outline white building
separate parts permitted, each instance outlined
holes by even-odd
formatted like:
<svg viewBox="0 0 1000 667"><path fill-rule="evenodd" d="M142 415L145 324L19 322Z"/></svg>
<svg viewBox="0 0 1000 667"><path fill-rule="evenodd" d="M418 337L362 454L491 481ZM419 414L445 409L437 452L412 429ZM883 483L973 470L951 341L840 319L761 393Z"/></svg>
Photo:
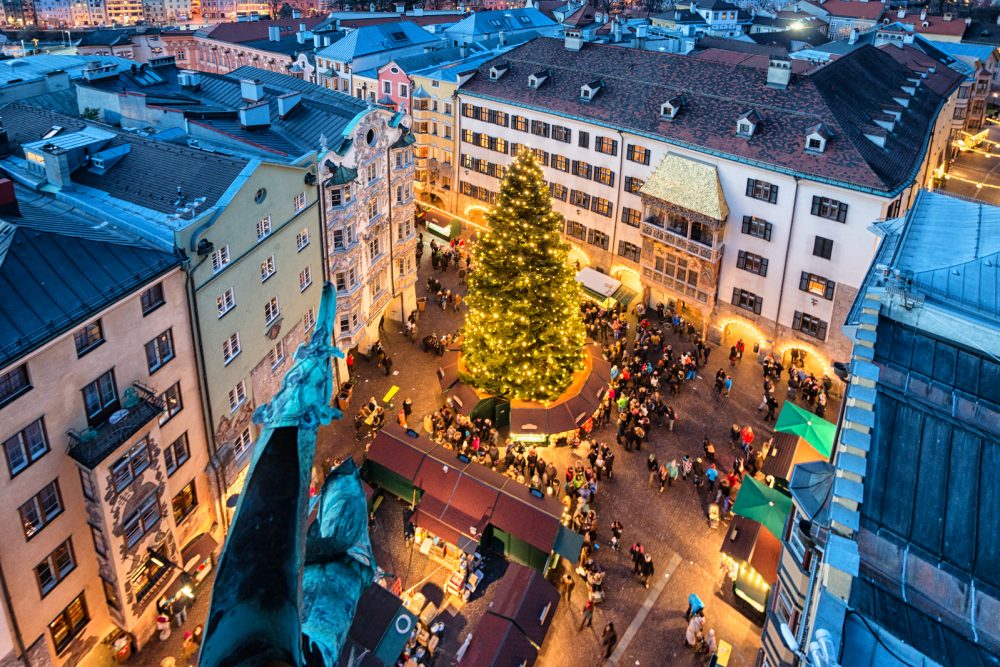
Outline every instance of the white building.
<svg viewBox="0 0 1000 667"><path fill-rule="evenodd" d="M826 367L831 359L845 358L850 345L838 330L872 256L877 239L867 230L872 220L894 216L908 207L915 191L945 159L953 94L962 76L909 47L863 48L823 68L797 74L788 60L764 60L761 67L725 65L696 58L566 40L538 39L486 64L459 90L459 213L475 222L493 201L503 167L520 145L534 149L541 159L576 258L621 279L649 304L672 305L714 339L739 337L789 357L795 348Z"/></svg>

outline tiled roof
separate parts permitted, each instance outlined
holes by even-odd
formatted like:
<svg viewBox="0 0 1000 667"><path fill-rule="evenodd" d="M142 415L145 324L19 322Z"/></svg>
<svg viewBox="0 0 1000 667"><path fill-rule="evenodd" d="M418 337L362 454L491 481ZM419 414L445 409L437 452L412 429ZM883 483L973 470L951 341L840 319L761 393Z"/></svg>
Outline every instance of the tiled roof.
<svg viewBox="0 0 1000 667"><path fill-rule="evenodd" d="M601 11L598 7L592 5L588 2L581 7L575 12L569 16L563 21L563 25L574 27L583 27L594 23L596 14Z"/></svg>
<svg viewBox="0 0 1000 667"><path fill-rule="evenodd" d="M74 329L107 307L180 264L181 258L176 254L150 248L126 234L117 232L105 222L87 218L71 207L44 196L19 190L19 215L4 215L0 223L0 237L7 237L6 250L0 253L0 320L0 368L7 366L47 341Z"/></svg>
<svg viewBox="0 0 1000 667"><path fill-rule="evenodd" d="M296 19L284 19L261 21L233 22L221 23L198 32L197 35L215 40L233 43L241 43L269 38L269 27L278 26L281 30L280 35L294 35L298 30L300 24L304 23L309 30L326 20L323 16L312 17Z"/></svg>
<svg viewBox="0 0 1000 667"><path fill-rule="evenodd" d="M77 43L77 46L118 46L127 44L131 44L132 31L124 30L101 29L97 30L91 30L84 33Z"/></svg>
<svg viewBox="0 0 1000 667"><path fill-rule="evenodd" d="M831 16L843 18L852 18L876 21L880 18L885 10L885 6L880 2L864 2L857 0L827 0L824 2L819 2L811 3L825 11Z"/></svg>
<svg viewBox="0 0 1000 667"><path fill-rule="evenodd" d="M428 44L441 41L441 37L432 35L415 24L407 21L365 26L352 31L344 38L318 52L318 56L339 62L350 62L355 58L367 55L391 51L421 44Z"/></svg>
<svg viewBox="0 0 1000 667"><path fill-rule="evenodd" d="M957 87L962 75L942 66L926 79L896 129L882 149L864 136L872 114L880 114L912 73L896 57L914 49L891 49L892 53L866 46L808 75L794 75L787 91L766 87L766 70L752 67L728 66L680 55L651 52L608 45L587 44L578 52L566 50L561 40L540 38L502 55L513 66L499 81L489 81L489 61L462 88L464 94L501 100L547 112L584 118L607 126L662 137L665 141L730 158L880 192L894 192L910 182L922 156L933 118L944 99L933 90ZM804 151L807 130L821 121L835 134L821 155ZM758 110L764 120L750 139L735 137L736 118L750 107ZM684 94L688 103L674 121L661 120L660 105L675 94ZM608 86L594 101L579 102L579 87L599 76ZM528 74L548 68L553 75L537 90L526 87Z"/></svg>
<svg viewBox="0 0 1000 667"><path fill-rule="evenodd" d="M204 207L212 206L219 200L247 164L247 160L200 151L102 127L115 133L108 148L130 143L130 151L102 174L83 168L74 174L73 181L100 190L115 198L168 214L175 213L178 186L190 198L205 197ZM20 145L38 140L55 125L62 126L67 133L94 126L77 118L43 109L17 101L0 109L0 114L11 141L20 153Z"/></svg>
<svg viewBox="0 0 1000 667"><path fill-rule="evenodd" d="M908 16L902 19L896 19L902 23L911 26L914 32L923 35L932 36L937 35L959 37L963 35L967 27L963 19L946 21L940 16L932 16L928 15L922 22L918 16ZM926 22L927 26L922 25Z"/></svg>
<svg viewBox="0 0 1000 667"><path fill-rule="evenodd" d="M308 37L304 43L299 43L296 33L284 34L278 41L273 41L266 38L262 39L240 42L240 47L292 56L302 52L308 52L314 50L314 40ZM331 31L323 33L323 37L331 37L331 43L342 38L344 33Z"/></svg>
<svg viewBox="0 0 1000 667"><path fill-rule="evenodd" d="M5 85L13 80L26 81L42 78L56 71L66 71L72 80L82 77L82 72L90 63L105 64L117 64L121 70L131 66L134 62L127 59L113 56L40 54L27 57L15 58L0 61L0 86Z"/></svg>

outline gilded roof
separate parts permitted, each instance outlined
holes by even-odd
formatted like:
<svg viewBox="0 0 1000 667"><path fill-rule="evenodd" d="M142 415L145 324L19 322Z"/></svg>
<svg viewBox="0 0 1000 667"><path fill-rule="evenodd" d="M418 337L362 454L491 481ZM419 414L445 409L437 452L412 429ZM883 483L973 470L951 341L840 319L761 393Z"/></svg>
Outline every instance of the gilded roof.
<svg viewBox="0 0 1000 667"><path fill-rule="evenodd" d="M651 176L640 189L640 193L671 203L683 208L699 213L715 220L723 221L729 216L729 211L718 176L717 169L714 165L669 153L664 157Z"/></svg>

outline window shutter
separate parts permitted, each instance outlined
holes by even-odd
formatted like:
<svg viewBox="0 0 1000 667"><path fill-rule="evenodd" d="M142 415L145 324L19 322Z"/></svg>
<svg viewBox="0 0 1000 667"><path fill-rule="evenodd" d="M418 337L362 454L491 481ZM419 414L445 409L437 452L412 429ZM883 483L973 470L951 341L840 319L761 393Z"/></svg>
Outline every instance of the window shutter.
<svg viewBox="0 0 1000 667"><path fill-rule="evenodd" d="M821 200L820 196L813 196L812 200L811 213L813 215L818 215L820 210Z"/></svg>
<svg viewBox="0 0 1000 667"><path fill-rule="evenodd" d="M768 268L768 259L762 257L761 262L761 271L760 275L766 277Z"/></svg>
<svg viewBox="0 0 1000 667"><path fill-rule="evenodd" d="M795 311L794 314L792 328L794 330L801 330L802 312L798 311Z"/></svg>
<svg viewBox="0 0 1000 667"><path fill-rule="evenodd" d="M740 298L740 292L739 288L733 287L732 305L738 306Z"/></svg>
<svg viewBox="0 0 1000 667"><path fill-rule="evenodd" d="M773 204L776 203L777 196L778 192L778 186L772 184L770 188L769 198L769 202Z"/></svg>
<svg viewBox="0 0 1000 667"><path fill-rule="evenodd" d="M835 282L831 281L826 281L825 293L824 295L826 299L831 300L834 298Z"/></svg>
<svg viewBox="0 0 1000 667"><path fill-rule="evenodd" d="M802 291L807 292L808 290L809 276L811 275L807 272L803 271L800 277L800 282L799 289Z"/></svg>
<svg viewBox="0 0 1000 667"><path fill-rule="evenodd" d="M746 264L746 252L741 250L738 253L737 264L737 268L744 269Z"/></svg>
<svg viewBox="0 0 1000 667"><path fill-rule="evenodd" d="M758 296L754 296L754 310L755 314L761 314L762 306L762 298Z"/></svg>
<svg viewBox="0 0 1000 667"><path fill-rule="evenodd" d="M746 196L751 197L753 196L754 184L754 179L747 178L747 182L746 191Z"/></svg>
<svg viewBox="0 0 1000 667"><path fill-rule="evenodd" d="M765 223L764 239L769 242L771 239L772 228L772 224L768 222Z"/></svg>
<svg viewBox="0 0 1000 667"><path fill-rule="evenodd" d="M612 156L617 156L617 151L618 147L617 140L612 140L611 145L612 148L611 153Z"/></svg>
<svg viewBox="0 0 1000 667"><path fill-rule="evenodd" d="M825 321L819 321L818 326L818 337L824 340L826 339L827 333L828 323Z"/></svg>
<svg viewBox="0 0 1000 667"><path fill-rule="evenodd" d="M743 219L741 231L745 234L749 234L750 230L751 222L751 216L744 216Z"/></svg>
<svg viewBox="0 0 1000 667"><path fill-rule="evenodd" d="M608 185L612 187L614 186L615 182L615 178L616 176L614 172L609 170L609 178Z"/></svg>
<svg viewBox="0 0 1000 667"><path fill-rule="evenodd" d="M841 203L838 206L837 221L842 223L846 222L847 204Z"/></svg>

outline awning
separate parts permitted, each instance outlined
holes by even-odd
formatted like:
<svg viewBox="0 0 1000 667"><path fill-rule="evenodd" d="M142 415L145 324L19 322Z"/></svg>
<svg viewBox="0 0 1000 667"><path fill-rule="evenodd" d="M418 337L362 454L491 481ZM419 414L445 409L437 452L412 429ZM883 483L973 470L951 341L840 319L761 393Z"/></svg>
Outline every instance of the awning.
<svg viewBox="0 0 1000 667"><path fill-rule="evenodd" d="M534 664L537 658L538 650L530 643L525 635L517 629L513 623L494 614L487 613L473 631L472 639L462 662L479 667L527 667Z"/></svg>
<svg viewBox="0 0 1000 667"><path fill-rule="evenodd" d="M425 438L411 438L407 436L403 428L395 424L386 424L375 437L367 453L367 459L384 467L410 481L414 480L420 465L423 461L427 452L435 448L436 444ZM401 447L397 444L405 441L406 447Z"/></svg>
<svg viewBox="0 0 1000 667"><path fill-rule="evenodd" d="M454 508L448 506L436 499L425 495L421 500L413 516L414 524L425 529L449 543L457 546L467 553L474 553L478 545L487 522L485 517L480 519L474 519Z"/></svg>
<svg viewBox="0 0 1000 667"><path fill-rule="evenodd" d="M546 553L552 550L560 525L561 505L552 498L538 498L532 496L528 487L511 480L504 488L504 492L499 496L490 521L496 527ZM553 516L550 512L558 508L559 514ZM546 507L546 499L553 504Z"/></svg>
<svg viewBox="0 0 1000 667"><path fill-rule="evenodd" d="M618 280L588 267L585 267L578 271L575 277L582 287L591 292L602 299L610 297L621 287L622 283Z"/></svg>
<svg viewBox="0 0 1000 667"><path fill-rule="evenodd" d="M441 356L437 371L437 375L440 385L443 390L447 390L458 381L458 366L460 353L456 351L448 350Z"/></svg>
<svg viewBox="0 0 1000 667"><path fill-rule="evenodd" d="M788 516L792 508L791 498L776 490L765 485L748 475L744 480L733 506L733 513L759 522L779 540L781 539Z"/></svg>
<svg viewBox="0 0 1000 667"><path fill-rule="evenodd" d="M798 406L793 401L789 400L784 403L775 423L774 430L780 432L793 433L807 442L826 459L830 458L836 433L836 425Z"/></svg>
<svg viewBox="0 0 1000 667"><path fill-rule="evenodd" d="M495 583L492 601L487 613L513 620L529 639L537 645L543 644L560 598L559 592L540 572L532 568L514 563L510 563L502 577Z"/></svg>
<svg viewBox="0 0 1000 667"><path fill-rule="evenodd" d="M561 556L568 559L570 562L575 563L579 560L583 544L583 536L567 527L560 525L557 534L554 551Z"/></svg>
<svg viewBox="0 0 1000 667"><path fill-rule="evenodd" d="M198 567L198 565L215 552L218 546L218 542L208 533L202 533L190 541L181 551L181 561L186 571L190 572Z"/></svg>
<svg viewBox="0 0 1000 667"><path fill-rule="evenodd" d="M451 399L454 406L462 415L470 415L476 408L482 400L476 390L462 382L456 382L446 392L446 398Z"/></svg>

